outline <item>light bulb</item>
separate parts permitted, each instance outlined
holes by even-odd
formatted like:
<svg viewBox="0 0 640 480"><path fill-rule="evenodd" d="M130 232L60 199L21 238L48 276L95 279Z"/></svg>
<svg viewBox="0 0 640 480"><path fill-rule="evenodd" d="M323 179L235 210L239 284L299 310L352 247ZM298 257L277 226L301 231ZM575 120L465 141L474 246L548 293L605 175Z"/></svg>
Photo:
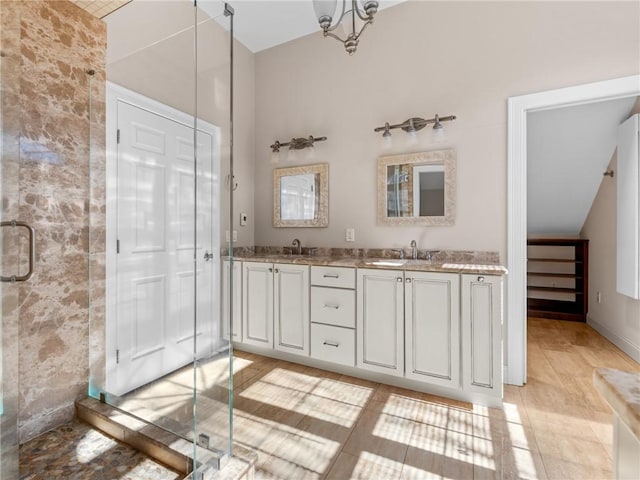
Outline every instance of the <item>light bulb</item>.
<svg viewBox="0 0 640 480"><path fill-rule="evenodd" d="M445 132L445 130L442 124L438 123L433 128L433 136L435 143L439 143L444 141L446 137Z"/></svg>
<svg viewBox="0 0 640 480"><path fill-rule="evenodd" d="M335 14L336 9L337 5L337 0L313 0L313 4L317 19L320 25L323 29L330 27L332 21Z"/></svg>
<svg viewBox="0 0 640 480"><path fill-rule="evenodd" d="M294 163L299 161L299 155L300 157L298 150L293 148L289 148L287 152L287 162Z"/></svg>
<svg viewBox="0 0 640 480"><path fill-rule="evenodd" d="M270 155L270 163L274 165L279 163L280 159L280 152L278 151L273 151L273 149Z"/></svg>

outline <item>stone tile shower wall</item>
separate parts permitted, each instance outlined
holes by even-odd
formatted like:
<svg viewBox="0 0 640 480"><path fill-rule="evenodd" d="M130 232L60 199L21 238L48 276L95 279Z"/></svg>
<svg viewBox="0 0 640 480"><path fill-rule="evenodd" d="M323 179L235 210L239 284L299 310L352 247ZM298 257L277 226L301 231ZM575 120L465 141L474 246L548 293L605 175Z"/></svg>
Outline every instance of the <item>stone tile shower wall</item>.
<svg viewBox="0 0 640 480"><path fill-rule="evenodd" d="M74 400L86 395L89 372L89 210L104 211L103 190L91 188L89 171L90 133L92 137L92 170L104 164L104 122L104 93L106 34L105 24L69 2L63 1L21 1L20 43L21 62L19 140L20 153L19 198L19 217L36 228L36 264L34 276L19 287L19 437L22 442L72 417ZM89 123L89 68L96 71L93 81L94 114L90 132ZM90 238L100 252L102 243L98 234ZM100 304L100 291L91 293Z"/></svg>

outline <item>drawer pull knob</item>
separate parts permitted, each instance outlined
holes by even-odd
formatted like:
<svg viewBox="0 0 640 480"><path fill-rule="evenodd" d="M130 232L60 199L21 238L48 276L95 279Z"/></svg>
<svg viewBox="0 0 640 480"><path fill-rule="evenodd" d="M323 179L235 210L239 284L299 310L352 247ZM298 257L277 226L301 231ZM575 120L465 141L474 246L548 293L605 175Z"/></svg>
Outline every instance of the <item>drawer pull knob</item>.
<svg viewBox="0 0 640 480"><path fill-rule="evenodd" d="M328 308L337 309L335 310L339 309L339 305L329 305L325 304L324 303L323 308Z"/></svg>
<svg viewBox="0 0 640 480"><path fill-rule="evenodd" d="M325 274L324 273L323 278L331 278L338 279L339 277L339 275L337 274Z"/></svg>
<svg viewBox="0 0 640 480"><path fill-rule="evenodd" d="M334 347L339 347L339 343L336 343L325 341L324 340L323 345Z"/></svg>
<svg viewBox="0 0 640 480"><path fill-rule="evenodd" d="M477 280L479 282L483 282L485 281L485 277L483 276L479 276Z"/></svg>

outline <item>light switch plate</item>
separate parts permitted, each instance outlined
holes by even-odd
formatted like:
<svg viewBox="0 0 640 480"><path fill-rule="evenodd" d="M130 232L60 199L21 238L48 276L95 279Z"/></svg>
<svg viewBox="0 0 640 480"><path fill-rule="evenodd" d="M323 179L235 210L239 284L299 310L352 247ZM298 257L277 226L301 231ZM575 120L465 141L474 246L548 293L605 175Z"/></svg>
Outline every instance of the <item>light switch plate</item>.
<svg viewBox="0 0 640 480"><path fill-rule="evenodd" d="M345 240L348 242L355 242L355 229L353 228L347 228L345 232Z"/></svg>

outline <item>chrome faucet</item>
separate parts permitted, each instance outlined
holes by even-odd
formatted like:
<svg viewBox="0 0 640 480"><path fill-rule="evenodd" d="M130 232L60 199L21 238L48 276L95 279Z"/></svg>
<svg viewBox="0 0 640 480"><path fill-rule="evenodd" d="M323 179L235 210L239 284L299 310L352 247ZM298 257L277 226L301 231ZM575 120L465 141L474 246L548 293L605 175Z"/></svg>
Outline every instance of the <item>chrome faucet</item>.
<svg viewBox="0 0 640 480"><path fill-rule="evenodd" d="M393 252L398 253L399 257L399 259L404 259L405 257L404 249L392 249Z"/></svg>
<svg viewBox="0 0 640 480"><path fill-rule="evenodd" d="M302 247L301 243L299 239L295 238L292 243L292 246L297 248L297 255L301 255L302 253Z"/></svg>
<svg viewBox="0 0 640 480"><path fill-rule="evenodd" d="M417 242L414 240L412 240L410 246L412 249L412 258L413 260L417 260L418 258L418 253Z"/></svg>

